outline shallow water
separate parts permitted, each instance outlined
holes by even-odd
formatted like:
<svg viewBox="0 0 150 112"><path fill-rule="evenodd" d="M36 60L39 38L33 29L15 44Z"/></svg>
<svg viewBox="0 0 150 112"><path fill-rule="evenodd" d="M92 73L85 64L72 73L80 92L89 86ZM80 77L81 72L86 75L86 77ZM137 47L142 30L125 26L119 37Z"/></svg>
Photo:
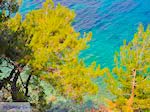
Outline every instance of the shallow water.
<svg viewBox="0 0 150 112"><path fill-rule="evenodd" d="M119 48L122 44L122 43L125 38L128 42L129 41L133 38L134 33L136 30L139 23L143 23L145 27L150 23L150 0L54 0L55 4L59 2L75 11L77 14L75 21L73 24L76 30L82 32L80 33L92 31L93 35L93 39L90 43L90 48L82 52L81 51L80 57L84 58L87 65L93 61L95 61L103 67L109 66L111 69L113 66L113 60L114 52L119 49ZM40 8L45 0L23 0L23 3L19 11L23 14L25 14L31 10Z"/></svg>

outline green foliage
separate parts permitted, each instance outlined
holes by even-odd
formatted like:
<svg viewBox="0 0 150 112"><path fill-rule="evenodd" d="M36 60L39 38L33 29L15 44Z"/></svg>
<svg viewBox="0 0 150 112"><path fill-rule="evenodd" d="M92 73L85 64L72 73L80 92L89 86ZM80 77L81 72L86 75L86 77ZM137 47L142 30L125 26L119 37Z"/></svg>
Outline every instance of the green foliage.
<svg viewBox="0 0 150 112"><path fill-rule="evenodd" d="M9 48L13 47L9 45L11 44L7 44L12 42L11 40L13 39L12 34L12 33L11 29L8 28L6 24L3 23L11 17L9 16L11 16L17 12L19 8L19 6L21 2L21 0L0 0L0 56L4 55L4 51L6 55L7 54L8 54L10 50L11 52L11 53L15 51ZM16 33L14 32L13 32L14 34L13 34L15 38L15 35L17 32ZM14 39L13 41L15 42Z"/></svg>
<svg viewBox="0 0 150 112"><path fill-rule="evenodd" d="M91 33L85 34L84 33L84 37L80 37L79 31L77 33L71 25L73 20L75 16L75 13L64 6L58 5L55 7L53 2L50 0L48 0L44 3L42 8L31 12L27 14L24 20L21 19L21 15L18 14L13 18L5 22L0 24L1 29L0 33L1 37L0 46L0 55L6 57L18 64L26 65L32 72L32 74L52 85L58 92L67 97L80 101L84 95L94 94L98 91L98 87L92 82L92 78L96 78L98 76L102 75L106 70L100 70L100 66L96 67L96 64L94 63L86 67L82 59L79 59L78 56L79 52L87 48L87 44L90 40L92 35Z"/></svg>
<svg viewBox="0 0 150 112"><path fill-rule="evenodd" d="M20 3L21 3L21 0L0 0L0 22L7 20L10 16L18 11Z"/></svg>
<svg viewBox="0 0 150 112"><path fill-rule="evenodd" d="M25 47L25 39L26 35L23 26L22 28L21 17L18 13L16 16L16 17L9 20L5 22L0 23L0 30L1 28L0 33L0 56L4 56L9 58L13 61L19 62L17 61L21 59L28 53L29 48Z"/></svg>
<svg viewBox="0 0 150 112"><path fill-rule="evenodd" d="M130 111L150 109L150 27L149 25L146 31L144 31L143 25L140 25L137 33L135 33L133 40L127 44L124 40L124 45L120 48L120 52L116 54L114 58L115 64L115 66L112 73L108 73L108 77L107 81L108 83L108 87L111 93L117 97L112 101L110 103L112 109L117 111L121 111L121 110L125 112L127 111L131 112Z"/></svg>

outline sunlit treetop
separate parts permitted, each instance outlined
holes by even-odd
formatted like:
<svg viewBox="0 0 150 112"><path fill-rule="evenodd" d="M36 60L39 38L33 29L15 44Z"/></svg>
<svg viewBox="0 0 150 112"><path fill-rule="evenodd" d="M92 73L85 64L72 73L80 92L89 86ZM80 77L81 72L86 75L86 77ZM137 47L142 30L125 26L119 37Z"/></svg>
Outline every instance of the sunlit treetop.
<svg viewBox="0 0 150 112"><path fill-rule="evenodd" d="M33 74L53 85L55 89L65 96L71 98L78 100L82 100L82 96L89 94L94 94L98 91L98 87L92 82L92 78L96 78L98 76L102 75L106 70L100 70L100 66L96 67L96 64L88 65L88 67L84 64L83 60L78 58L79 53L83 50L87 48L87 44L90 40L92 35L91 33L85 34L81 37L79 32L76 32L72 26L72 22L75 16L75 13L67 8L61 5L54 6L54 3L50 0L48 0L44 3L42 8L31 12L27 14L24 20L22 20L20 15L18 14L13 18L6 22L2 25L3 33L7 30L8 32L3 40L7 46L3 51L4 56L8 57L20 64L24 64L30 68ZM10 53L13 49L16 53ZM11 35L13 37L10 39ZM4 25L7 27L3 27Z"/></svg>
<svg viewBox="0 0 150 112"><path fill-rule="evenodd" d="M111 106L113 105L114 106L115 109L119 109L119 110L132 112L133 111L141 109L144 110L149 109L150 105L150 26L147 27L146 32L144 29L143 25L140 25L137 33L135 33L133 40L127 44L124 40L124 45L120 47L120 52L116 54L114 59L115 63L115 66L113 70L113 75L108 75L109 77L107 81L108 83L109 89L112 94L116 96L116 99L113 100L113 104L112 104L111 102Z"/></svg>

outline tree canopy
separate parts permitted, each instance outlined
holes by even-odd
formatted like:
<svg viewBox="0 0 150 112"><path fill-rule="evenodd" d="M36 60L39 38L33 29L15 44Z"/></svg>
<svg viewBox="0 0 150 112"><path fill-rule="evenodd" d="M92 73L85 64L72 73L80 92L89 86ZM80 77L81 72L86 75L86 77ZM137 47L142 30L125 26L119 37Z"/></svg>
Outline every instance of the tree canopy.
<svg viewBox="0 0 150 112"><path fill-rule="evenodd" d="M132 41L128 43L124 42L124 45L120 48L120 52L116 54L114 59L115 65L114 70L113 68L113 73L108 75L108 77L107 81L109 85L108 86L111 93L117 97L110 104L114 110L122 111L126 112L126 111L130 112L137 110L144 110L149 109L150 105L150 58L149 53L150 55L150 27L149 25L145 32L144 30L144 26L140 25L137 34L136 32Z"/></svg>
<svg viewBox="0 0 150 112"><path fill-rule="evenodd" d="M12 81L15 83L10 83L11 75L4 80L1 81L1 87L7 82L14 90L14 84L17 89L17 80L21 73L24 69L24 67L28 67L31 74L27 74L27 77L35 76L45 81L50 84L60 93L64 96L78 101L82 100L84 95L95 94L98 90L98 86L93 83L92 79L102 75L106 69L100 70L100 66L96 67L96 63L95 62L88 66L85 65L82 59L79 59L78 54L79 56L80 51L84 50L88 46L87 44L90 40L92 35L91 33L85 34L82 38L79 32L76 32L72 26L72 22L75 16L75 13L67 8L61 5L54 6L54 3L50 0L46 0L41 9L36 10L29 12L26 16L24 20L22 18L20 14L16 14L16 16L0 24L1 29L0 32L0 50L1 58L5 60L14 66L13 70L14 69L19 71L12 74L17 78ZM27 86L30 84L27 81L25 89L28 91ZM17 100L17 95L15 95L14 100ZM16 92L11 94L17 94L17 90ZM25 92L26 96L28 94Z"/></svg>

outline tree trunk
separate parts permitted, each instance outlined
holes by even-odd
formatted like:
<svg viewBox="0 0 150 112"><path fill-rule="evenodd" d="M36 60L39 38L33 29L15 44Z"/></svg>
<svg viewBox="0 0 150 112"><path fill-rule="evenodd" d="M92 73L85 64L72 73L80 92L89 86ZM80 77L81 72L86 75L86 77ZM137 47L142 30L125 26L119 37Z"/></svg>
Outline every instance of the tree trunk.
<svg viewBox="0 0 150 112"><path fill-rule="evenodd" d="M19 70L16 71L18 72L16 72L14 77L12 81L10 82L11 88L12 100L14 101L18 101L19 100L17 96L20 94L18 94L19 92L19 88L17 86L17 81L20 74Z"/></svg>
<svg viewBox="0 0 150 112"><path fill-rule="evenodd" d="M26 82L25 91L25 96L28 97L28 88L30 80L32 75L30 74Z"/></svg>
<svg viewBox="0 0 150 112"><path fill-rule="evenodd" d="M133 111L132 105L133 105L135 93L136 81L136 71L137 70L133 69L132 74L133 77L132 82L131 94L129 99L127 103L127 108L128 106L129 111Z"/></svg>

